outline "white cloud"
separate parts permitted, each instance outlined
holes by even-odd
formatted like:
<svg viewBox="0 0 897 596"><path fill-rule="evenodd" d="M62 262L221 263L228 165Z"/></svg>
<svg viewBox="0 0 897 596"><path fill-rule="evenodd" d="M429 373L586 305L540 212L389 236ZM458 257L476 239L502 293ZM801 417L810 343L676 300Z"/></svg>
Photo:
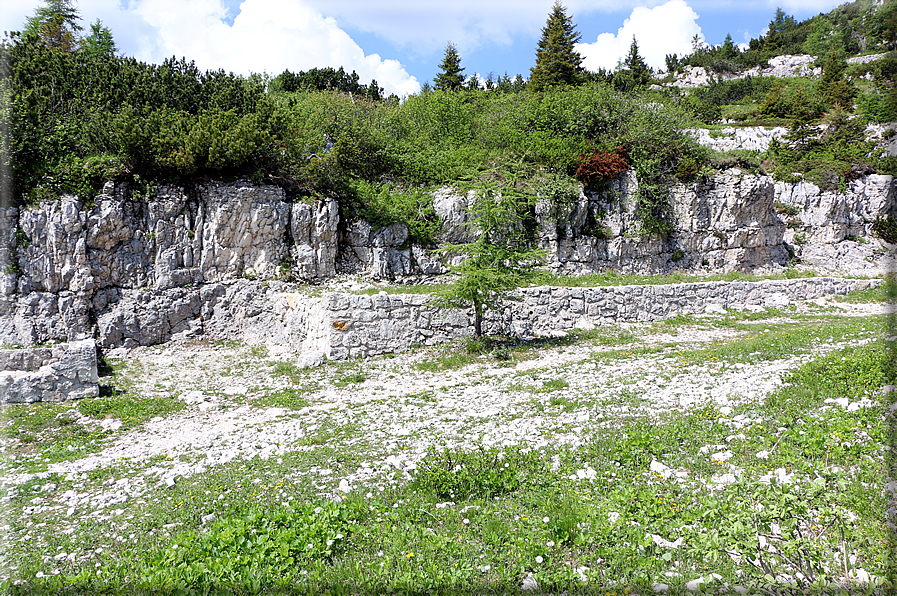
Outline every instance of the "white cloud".
<svg viewBox="0 0 897 596"><path fill-rule="evenodd" d="M343 26L373 33L423 56L439 51L451 40L463 54L481 47L511 44L517 36L537 37L551 10L552 0L306 0L322 12L338 19ZM659 5L663 0L563 0L568 15L572 15L575 23L581 17L591 13L610 13L632 8ZM765 5L768 0L738 0L739 3Z"/></svg>
<svg viewBox="0 0 897 596"><path fill-rule="evenodd" d="M695 22L699 15L683 0L670 0L664 4L653 8L641 7L634 8L629 18L625 20L615 35L611 33L604 33L598 36L595 42L578 44L577 49L583 56L583 66L593 71L599 68L613 69L629 52L633 37L637 40L640 54L652 68L661 68L665 67L665 54L676 53L680 55L691 53L693 37L697 34L703 42L703 37L700 26Z"/></svg>
<svg viewBox="0 0 897 596"><path fill-rule="evenodd" d="M325 17L303 0L244 0L232 24L227 23L228 12L220 0L132 0L126 7L113 0L82 0L77 8L89 21L99 18L111 29L120 50L140 60L156 63L173 56L194 60L201 69L222 69L240 74L264 71L275 75L287 69L294 72L311 68L340 67L358 72L362 84L374 79L389 93L404 95L416 92L420 84L396 60L384 59L376 54L365 55L363 49L331 18ZM32 2L25 14L31 15L38 2Z"/></svg>
<svg viewBox="0 0 897 596"><path fill-rule="evenodd" d="M362 83L374 79L388 91L403 95L418 91L419 83L396 60L385 60L376 54L367 55L333 19L325 17L301 0L244 0L231 26L225 23L226 10L219 0L139 0L129 8L157 30L160 45L167 55L186 56L202 68L222 68L243 74L263 71L277 75L285 69L295 71L326 67L344 67L357 72ZM151 56L137 56L146 59Z"/></svg>

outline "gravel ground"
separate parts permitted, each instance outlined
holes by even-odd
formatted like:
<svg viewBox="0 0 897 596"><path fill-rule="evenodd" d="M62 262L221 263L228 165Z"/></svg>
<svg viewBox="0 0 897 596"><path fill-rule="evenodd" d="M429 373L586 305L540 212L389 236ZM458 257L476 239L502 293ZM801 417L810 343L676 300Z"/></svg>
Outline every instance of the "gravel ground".
<svg viewBox="0 0 897 596"><path fill-rule="evenodd" d="M167 484L233 460L277 457L291 451L314 449L320 444L363 453L365 461L348 474L315 468L301 473L323 493L349 487L378 486L408 476L430 445L441 445L578 443L591 428L616 426L622 415L658 417L669 411L706 405L721 409L759 400L781 385L784 373L839 345L818 345L814 352L779 360L731 364L713 359L686 366L670 352L721 344L745 333L701 324L672 327L626 324L618 327L636 337L632 343L605 347L593 339L531 352L528 360L506 363L486 355L462 369L423 373L414 365L437 356L438 349L427 348L404 354L333 364L298 372L292 379L276 373L274 363L263 351L239 345L204 342L176 343L110 354L110 358L127 364L123 374L141 397L164 396L185 401L185 409L115 435L102 451L72 461L48 465L47 472L23 473L13 458L0 482L8 487L62 473L75 485L63 493L47 489L48 497L36 497L24 514L54 511L106 519L122 512L121 505L139 499L148 488ZM309 404L301 409L256 406L254 401L287 387L302 391ZM867 315L885 312L882 306L824 303L839 314ZM123 471L99 487L84 484L88 471L119 465ZM758 330L785 321L786 317L757 321ZM86 421L116 430L118 420ZM815 302L803 308L821 309Z"/></svg>

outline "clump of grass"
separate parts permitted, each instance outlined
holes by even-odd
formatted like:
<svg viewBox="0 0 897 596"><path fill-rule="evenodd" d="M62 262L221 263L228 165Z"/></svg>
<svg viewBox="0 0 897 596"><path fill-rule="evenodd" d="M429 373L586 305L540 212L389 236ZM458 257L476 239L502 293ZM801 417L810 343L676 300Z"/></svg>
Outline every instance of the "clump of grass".
<svg viewBox="0 0 897 596"><path fill-rule="evenodd" d="M360 370L350 373L334 381L333 385L340 388L345 387L351 384L356 384L363 383L367 378L366 374L363 371Z"/></svg>
<svg viewBox="0 0 897 596"><path fill-rule="evenodd" d="M287 377L292 384L300 384L306 379L307 375L306 371L298 367L296 363L288 361L277 361L275 362L269 362L269 365L273 365L272 375L274 376Z"/></svg>
<svg viewBox="0 0 897 596"><path fill-rule="evenodd" d="M417 486L444 499L489 498L514 492L524 485L538 480L539 473L544 471L544 465L539 453L535 451L526 451L518 447L501 449L496 447L486 448L482 446L472 450L456 448L437 449L431 446L419 465L415 480Z"/></svg>
<svg viewBox="0 0 897 596"><path fill-rule="evenodd" d="M270 393L254 401L254 405L261 407L280 407L298 410L310 405L310 402L306 395L317 390L320 386L315 382L301 388L289 388Z"/></svg>
<svg viewBox="0 0 897 596"><path fill-rule="evenodd" d="M155 417L163 417L184 409L185 405L182 401L173 396L167 397L141 398L128 395L83 399L78 402L77 408L82 414L96 418L106 418L111 417L119 419L122 424L121 429L131 428Z"/></svg>

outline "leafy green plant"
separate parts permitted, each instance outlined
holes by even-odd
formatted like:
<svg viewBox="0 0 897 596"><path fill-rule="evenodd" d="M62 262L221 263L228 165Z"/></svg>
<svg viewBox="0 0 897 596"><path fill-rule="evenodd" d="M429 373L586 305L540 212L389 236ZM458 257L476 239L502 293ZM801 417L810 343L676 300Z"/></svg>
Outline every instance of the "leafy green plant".
<svg viewBox="0 0 897 596"><path fill-rule="evenodd" d="M141 398L129 395L118 395L106 397L82 399L78 401L77 408L82 414L96 418L114 417L120 420L123 428L129 428L158 416L165 416L182 410L186 405L174 396L168 397Z"/></svg>
<svg viewBox="0 0 897 596"><path fill-rule="evenodd" d="M228 512L225 518L216 520L206 532L188 531L174 535L170 546L151 553L143 565L134 570L134 582L138 587L171 588L180 585L190 590L220 589L240 584L249 586L283 577L291 578L304 567L327 561L344 550L355 525L353 507L329 501L268 508L254 505Z"/></svg>
<svg viewBox="0 0 897 596"><path fill-rule="evenodd" d="M481 446L473 450L465 450L458 448L448 448L440 450L434 447L429 448L426 455L419 465L414 480L417 485L441 498L462 500L471 497L488 498L513 492L524 486L538 481L538 475L544 468L539 452L523 450L519 447L501 449L496 447L485 448Z"/></svg>

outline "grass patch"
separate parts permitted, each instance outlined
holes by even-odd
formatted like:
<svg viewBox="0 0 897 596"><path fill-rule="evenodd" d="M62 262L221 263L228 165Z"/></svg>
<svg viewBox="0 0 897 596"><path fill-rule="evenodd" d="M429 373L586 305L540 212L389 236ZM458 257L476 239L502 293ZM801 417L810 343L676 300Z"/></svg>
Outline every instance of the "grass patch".
<svg viewBox="0 0 897 596"><path fill-rule="evenodd" d="M347 374L333 381L333 385L340 388L345 387L351 384L356 384L363 383L367 379L367 375L363 371L360 370Z"/></svg>
<svg viewBox="0 0 897 596"><path fill-rule="evenodd" d="M155 417L163 417L184 409L185 404L175 397L143 398L125 395L118 396L81 399L77 405L77 409L84 415L99 419L104 418L117 418L121 423L121 429L129 429Z"/></svg>
<svg viewBox="0 0 897 596"><path fill-rule="evenodd" d="M852 292L845 295L838 295L834 297L835 302L850 303L887 303L894 304L897 300L897 277L890 275L885 277L885 282L873 288L869 288Z"/></svg>
<svg viewBox="0 0 897 596"><path fill-rule="evenodd" d="M781 359L808 352L817 344L873 337L883 332L886 321L883 317L874 317L858 320L850 319L802 317L798 322L776 325L760 331L751 328L748 337L737 338L719 346L690 350L682 350L670 353L667 357L676 358L682 366L690 366L709 362L742 363Z"/></svg>
<svg viewBox="0 0 897 596"><path fill-rule="evenodd" d="M306 395L319 389L320 385L315 382L301 388L289 388L267 394L263 397L258 398L252 403L257 407L278 407L299 410L310 405L310 402Z"/></svg>

